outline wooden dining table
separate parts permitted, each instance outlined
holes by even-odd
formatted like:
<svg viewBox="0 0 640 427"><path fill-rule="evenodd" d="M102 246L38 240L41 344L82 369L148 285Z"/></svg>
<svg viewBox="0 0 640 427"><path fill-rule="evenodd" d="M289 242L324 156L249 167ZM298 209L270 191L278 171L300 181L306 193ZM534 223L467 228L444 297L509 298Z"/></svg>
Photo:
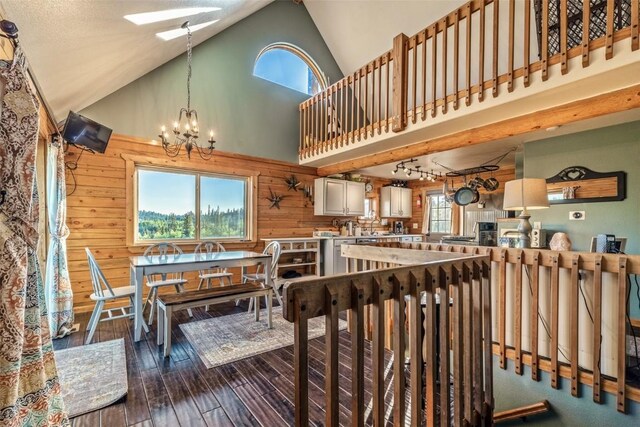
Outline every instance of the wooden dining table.
<svg viewBox="0 0 640 427"><path fill-rule="evenodd" d="M143 287L144 277L153 274L163 274L236 267L241 267L244 273L246 266L263 265L265 275L266 285L271 287L275 286L271 278L271 255L247 251L228 251L203 254L198 253L167 255L139 256L130 257L130 280L135 287L134 310L134 341L139 341L142 335L143 315Z"/></svg>

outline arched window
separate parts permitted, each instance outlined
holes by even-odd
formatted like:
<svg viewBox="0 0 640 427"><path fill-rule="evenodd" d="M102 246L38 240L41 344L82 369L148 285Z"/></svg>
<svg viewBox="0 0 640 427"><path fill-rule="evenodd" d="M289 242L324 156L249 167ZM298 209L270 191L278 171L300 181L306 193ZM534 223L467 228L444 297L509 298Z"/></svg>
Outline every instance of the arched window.
<svg viewBox="0 0 640 427"><path fill-rule="evenodd" d="M325 89L328 85L327 79L313 59L305 52L297 46L287 43L280 42L271 44L262 49L255 62L253 75L258 77L303 93L309 95L313 95Z"/></svg>

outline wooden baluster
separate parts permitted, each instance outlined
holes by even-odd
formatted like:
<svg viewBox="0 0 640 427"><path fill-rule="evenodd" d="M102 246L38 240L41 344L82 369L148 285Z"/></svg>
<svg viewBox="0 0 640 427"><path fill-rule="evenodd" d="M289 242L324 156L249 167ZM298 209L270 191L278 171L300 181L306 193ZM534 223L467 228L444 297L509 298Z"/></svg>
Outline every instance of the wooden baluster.
<svg viewBox="0 0 640 427"><path fill-rule="evenodd" d="M364 426L364 328L363 319L364 297L364 291L361 285L353 282L351 284L351 305L350 314L351 334L352 384L351 399L352 421L353 426Z"/></svg>
<svg viewBox="0 0 640 427"><path fill-rule="evenodd" d="M377 120L378 122L378 135L380 135L382 130L382 83L381 85L382 79L382 62L380 56L377 60L378 74L378 104L377 102L378 108Z"/></svg>
<svg viewBox="0 0 640 427"><path fill-rule="evenodd" d="M567 33L568 29L567 27L568 15L567 0L560 0L560 42L561 64L561 74L565 75L568 71L567 44Z"/></svg>
<svg viewBox="0 0 640 427"><path fill-rule="evenodd" d="M352 93L351 112L351 137L350 139L351 143L355 143L355 131L357 124L357 122L354 126L354 120L356 116L356 105L357 101L356 94L356 73L353 74L351 93Z"/></svg>
<svg viewBox="0 0 640 427"><path fill-rule="evenodd" d="M583 22L582 45L582 67L588 67L590 60L590 51L589 47L590 37L590 19L591 15L590 6L590 0L583 0Z"/></svg>
<svg viewBox="0 0 640 427"><path fill-rule="evenodd" d="M524 86L527 87L530 85L530 49L531 33L530 35L531 27L531 0L525 0L524 5L525 20L524 31L524 36L523 40L524 44L524 51L523 74Z"/></svg>
<svg viewBox="0 0 640 427"><path fill-rule="evenodd" d="M324 114L326 110L324 107L324 97L325 93L320 91L318 102L319 119L318 122L318 143L320 146L320 152L324 152L324 146L325 148L324 139L324 133L323 129L324 125Z"/></svg>
<svg viewBox="0 0 640 427"><path fill-rule="evenodd" d="M438 31L437 26L435 23L433 26L432 49L432 96L431 115L433 119L436 116L437 90L437 37Z"/></svg>
<svg viewBox="0 0 640 427"><path fill-rule="evenodd" d="M601 356L602 330L602 255L596 254L594 260L594 280L593 303L594 330L593 333L593 398L594 402L601 403L601 370L600 366Z"/></svg>
<svg viewBox="0 0 640 427"><path fill-rule="evenodd" d="M616 380L617 390L617 409L619 412L626 413L626 334L626 320L627 308L626 299L628 291L627 284L627 257L621 256L619 259L618 282L618 298L617 339L617 348L616 352L617 360L617 376Z"/></svg>
<svg viewBox="0 0 640 427"><path fill-rule="evenodd" d="M558 344L559 322L559 272L558 255L553 255L552 260L551 285L551 386L556 389L559 388L559 381Z"/></svg>
<svg viewBox="0 0 640 427"><path fill-rule="evenodd" d="M399 132L405 129L407 122L407 77L408 72L407 61L408 47L407 36L403 34L399 34L394 38L393 45L394 62L393 75L393 122L392 131Z"/></svg>
<svg viewBox="0 0 640 427"><path fill-rule="evenodd" d="M471 291L471 270L468 263L463 263L463 277L462 281L463 289L463 329L464 351L464 417L467 423L471 424L473 417L473 375L472 371L473 367L473 349L472 345L473 339L472 335L473 309L473 295Z"/></svg>
<svg viewBox="0 0 640 427"><path fill-rule="evenodd" d="M450 360L449 360L451 336L450 335L450 322L449 315L450 311L449 304L449 286L451 278L451 271L440 267L439 270L439 286L440 308L440 348L439 358L440 366L440 426L449 426L450 412Z"/></svg>
<svg viewBox="0 0 640 427"><path fill-rule="evenodd" d="M453 71L454 77L453 81L454 91L453 106L454 110L457 110L459 106L458 92L459 90L459 50L459 19L460 9L457 9L454 16L454 64Z"/></svg>
<svg viewBox="0 0 640 427"><path fill-rule="evenodd" d="M499 331L500 363L500 367L505 370L507 366L506 363L506 274L507 252L504 248L501 252L499 271L499 319Z"/></svg>
<svg viewBox="0 0 640 427"><path fill-rule="evenodd" d="M482 417L485 425L492 425L493 421L493 410L494 404L493 400L494 396L493 391L493 376L492 321L492 307L490 269L490 261L482 263L482 288L481 292L483 312L483 327L484 331L483 335L484 353L484 383L485 387L484 402L484 408L482 413Z"/></svg>
<svg viewBox="0 0 640 427"><path fill-rule="evenodd" d="M427 110L427 59L426 61L427 53L427 46L428 30L424 28L423 33L422 52L422 111L421 118L423 122L427 116L426 112Z"/></svg>
<svg viewBox="0 0 640 427"><path fill-rule="evenodd" d="M422 290L424 289L423 282L412 273L410 276L410 317L409 321L410 333L411 373L410 371L411 405L411 421L413 425L422 425L422 400L423 396L422 389L422 372L423 368L422 343L422 309L421 302ZM398 357L397 353L394 357Z"/></svg>
<svg viewBox="0 0 640 427"><path fill-rule="evenodd" d="M513 82L514 58L514 53L515 13L515 0L509 0L509 24L508 65L508 70L507 74L508 82L508 92L512 92L514 88Z"/></svg>
<svg viewBox="0 0 640 427"><path fill-rule="evenodd" d="M314 147L314 154L318 154L319 150L319 133L318 135L319 129L319 108L318 104L319 94L314 97L312 102L313 104L313 120L312 135L313 133L312 143Z"/></svg>
<svg viewBox="0 0 640 427"><path fill-rule="evenodd" d="M613 57L613 42L614 24L614 20L615 0L607 0L606 26L605 47L605 58L608 60Z"/></svg>
<svg viewBox="0 0 640 427"><path fill-rule="evenodd" d="M394 293L393 298L393 351L394 355L393 362L393 369L394 399L393 410L394 426L403 426L405 418L405 379L404 375L405 349L405 303L404 298L408 290L406 285L400 282L398 278L394 275L393 280Z"/></svg>
<svg viewBox="0 0 640 427"><path fill-rule="evenodd" d="M356 74L357 74L357 100L358 100L356 108L357 113L356 128L354 131L358 130L357 131L358 133L357 136L359 142L361 139L361 131L360 133L361 128L360 113L361 108L360 103L362 91L361 93L361 70L358 70ZM354 143L355 141L355 137L353 141ZM366 123L366 118L365 121Z"/></svg>
<svg viewBox="0 0 640 427"><path fill-rule="evenodd" d="M477 262L473 262L473 280L476 284L472 286L473 300L473 373L475 420L483 414L484 399L483 376L483 359L482 324L482 310L483 304L482 300L480 268ZM487 425L493 423L490 419Z"/></svg>
<svg viewBox="0 0 640 427"><path fill-rule="evenodd" d="M373 392L373 423L374 427L383 427L385 424L384 418L385 412L385 406L384 397L385 393L384 382L385 377L384 344L385 301L386 297L382 286L378 280L374 278L373 315L373 331L372 354L372 364L373 376L372 380Z"/></svg>
<svg viewBox="0 0 640 427"><path fill-rule="evenodd" d="M466 51L466 94L465 103L468 107L471 103L471 43L472 21L472 17L471 2L468 2L465 7L466 9Z"/></svg>
<svg viewBox="0 0 640 427"><path fill-rule="evenodd" d="M374 137L374 127L377 122L375 117L376 105L376 64L375 60L372 64L372 100L371 105L372 103L371 110L371 131L370 136Z"/></svg>
<svg viewBox="0 0 640 427"><path fill-rule="evenodd" d="M533 380L538 381L539 377L538 350L538 327L539 305L539 276L540 254L538 250L533 253L533 260L531 276L531 286L532 296L530 321L531 335L531 342L530 346L531 350L531 376Z"/></svg>
<svg viewBox="0 0 640 427"><path fill-rule="evenodd" d="M454 396L453 403L454 425L459 426L463 426L464 412L464 407L463 403L464 393L463 386L464 352L466 348L463 341L463 309L462 264L454 265L451 277L454 303L453 308L453 366Z"/></svg>
<svg viewBox="0 0 640 427"><path fill-rule="evenodd" d="M294 373L295 399L295 422L296 426L308 426L309 422L308 381L308 314L306 311L306 303L300 300L299 295L294 295Z"/></svg>
<svg viewBox="0 0 640 427"><path fill-rule="evenodd" d="M447 99L447 71L448 49L448 36L448 16L445 16L442 22L443 26L442 37L442 101L442 112L444 115L447 111L448 106Z"/></svg>
<svg viewBox="0 0 640 427"><path fill-rule="evenodd" d="M548 34L549 24L548 20L549 12L549 6L548 1L542 1L542 27L541 44L542 49L541 53L542 75L542 80L545 81L548 79Z"/></svg>
<svg viewBox="0 0 640 427"><path fill-rule="evenodd" d="M325 354L328 360L325 365L325 380L326 426L339 426L339 397L338 367L339 345L339 331L338 326L339 322L338 291L336 284L331 284L326 286L325 291Z"/></svg>
<svg viewBox="0 0 640 427"><path fill-rule="evenodd" d="M304 141L303 134L303 120L304 110L302 106L300 106L299 109L299 130L300 134L299 147L299 158L301 157L303 150L303 145Z"/></svg>
<svg viewBox="0 0 640 427"><path fill-rule="evenodd" d="M341 82L340 103L341 107L340 116L341 119L339 124L340 134L339 139L340 137L340 147L344 146L346 131L346 112L347 108L346 101L347 98L346 93L348 86L348 78L345 77Z"/></svg>
<svg viewBox="0 0 640 427"><path fill-rule="evenodd" d="M631 0L631 43L632 51L638 50L640 48L639 27L640 15L639 10L640 6L640 2L636 0Z"/></svg>
<svg viewBox="0 0 640 427"><path fill-rule="evenodd" d="M481 103L484 99L484 91L485 87L484 80L485 54L485 22L486 18L485 1L480 1L480 16L479 47L479 66L478 71L479 75L478 84L479 85L478 92L478 98Z"/></svg>
<svg viewBox="0 0 640 427"><path fill-rule="evenodd" d="M337 104L337 86L335 85L331 87L329 94L328 115L328 122L329 120L328 131L330 133L329 137L331 149L337 148L337 116L338 110L336 106Z"/></svg>
<svg viewBox="0 0 640 427"><path fill-rule="evenodd" d="M515 291L514 293L515 297L514 318L515 323L514 327L515 343L515 370L516 374L521 375L523 374L522 365L522 277L523 257L524 255L522 250L517 251L516 263L514 264L515 274Z"/></svg>
<svg viewBox="0 0 640 427"><path fill-rule="evenodd" d="M303 158L306 157L305 136L306 114L306 109L305 107L306 101L301 104L300 113L300 147L299 158Z"/></svg>
<svg viewBox="0 0 640 427"><path fill-rule="evenodd" d="M390 53L387 53L386 60L386 73L385 77L386 81L386 93L385 116L385 132L388 133L389 129L389 106L391 101L390 94L390 71L389 73L390 68L389 64L391 60L391 56Z"/></svg>
<svg viewBox="0 0 640 427"><path fill-rule="evenodd" d="M330 88L328 91L324 91L323 114L324 112L323 119L322 128L323 138L325 149L325 151L329 151L329 102Z"/></svg>
<svg viewBox="0 0 640 427"><path fill-rule="evenodd" d="M493 43L492 66L492 91L493 97L498 97L498 82L499 72L498 68L499 50L499 43L498 39L499 33L499 1L493 1Z"/></svg>
<svg viewBox="0 0 640 427"><path fill-rule="evenodd" d="M426 384L425 395L425 413L426 423L428 427L433 427L436 423L436 381L438 370L438 363L436 359L436 346L437 346L435 334L437 326L436 323L436 305L435 298L437 286L437 280L435 275L429 269L425 269L426 308L425 321L425 366L425 380Z"/></svg>
<svg viewBox="0 0 640 427"><path fill-rule="evenodd" d="M370 120L368 104L369 106L369 65L367 64L364 69L364 100L365 98L363 116L364 124L363 122L364 134L365 141L368 137L368 129L369 123L373 124L371 118Z"/></svg>
<svg viewBox="0 0 640 427"><path fill-rule="evenodd" d="M417 120L417 59L418 39L418 35L413 37L413 50L412 87L413 106L412 115L412 123L415 124Z"/></svg>
<svg viewBox="0 0 640 427"><path fill-rule="evenodd" d="M571 278L570 315L570 346L571 368L571 394L577 398L579 395L579 355L578 351L579 327L579 295L580 277L579 268L580 256L576 254L572 258Z"/></svg>

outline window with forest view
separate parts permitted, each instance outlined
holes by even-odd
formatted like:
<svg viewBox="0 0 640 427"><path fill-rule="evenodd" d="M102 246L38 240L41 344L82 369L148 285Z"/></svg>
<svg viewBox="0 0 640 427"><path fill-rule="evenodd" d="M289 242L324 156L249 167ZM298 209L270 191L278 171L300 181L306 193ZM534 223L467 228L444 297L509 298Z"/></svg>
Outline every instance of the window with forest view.
<svg viewBox="0 0 640 427"><path fill-rule="evenodd" d="M241 240L247 239L247 178L243 178L195 173L187 173L165 170L137 168L137 241L196 240L228 239Z"/></svg>

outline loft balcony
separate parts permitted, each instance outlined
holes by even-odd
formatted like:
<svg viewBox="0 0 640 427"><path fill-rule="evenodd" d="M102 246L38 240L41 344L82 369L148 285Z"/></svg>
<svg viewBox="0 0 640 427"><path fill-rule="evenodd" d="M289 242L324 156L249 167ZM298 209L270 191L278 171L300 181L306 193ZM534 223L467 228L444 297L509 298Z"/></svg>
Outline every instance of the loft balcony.
<svg viewBox="0 0 640 427"><path fill-rule="evenodd" d="M460 133L510 119L530 120L524 128L514 131L525 133L547 127L589 119L605 114L592 106L607 104L606 113L624 112L640 105L637 88L640 65L638 30L638 2L601 0L576 8L571 1L517 1L473 0L409 37L401 33L393 39L393 47L351 74L300 104L299 164L319 167L319 172L324 175L397 160L390 150L405 147L402 157L425 154L512 136L513 132L510 128L486 129L489 134L481 137ZM538 120L533 114L554 109L552 119ZM434 141L457 133L460 137L458 141ZM367 164L353 159L369 156ZM563 115L561 106L572 107ZM577 102L589 101L582 109Z"/></svg>

